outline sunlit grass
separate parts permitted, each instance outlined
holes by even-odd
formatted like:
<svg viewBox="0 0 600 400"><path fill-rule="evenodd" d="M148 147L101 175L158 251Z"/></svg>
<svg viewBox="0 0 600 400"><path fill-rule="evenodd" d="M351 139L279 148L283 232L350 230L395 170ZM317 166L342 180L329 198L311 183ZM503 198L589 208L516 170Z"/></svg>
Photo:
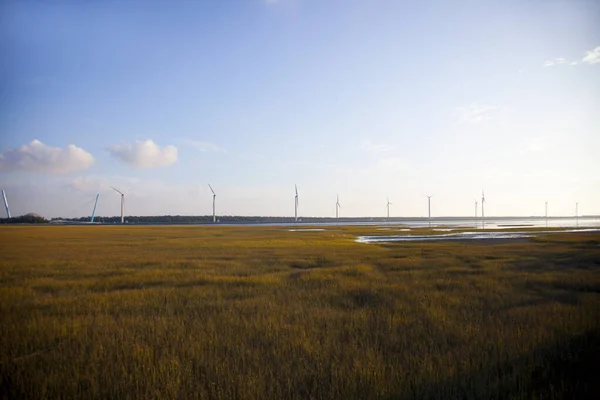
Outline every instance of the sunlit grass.
<svg viewBox="0 0 600 400"><path fill-rule="evenodd" d="M4 227L0 229L0 392L4 398L270 398L575 398L599 392L592 372L599 356L600 298L600 236L593 234L556 234L513 243L471 244L464 242L374 244L355 244L356 234L374 234L373 227L331 227L324 231L291 232L281 227L43 227Z"/></svg>

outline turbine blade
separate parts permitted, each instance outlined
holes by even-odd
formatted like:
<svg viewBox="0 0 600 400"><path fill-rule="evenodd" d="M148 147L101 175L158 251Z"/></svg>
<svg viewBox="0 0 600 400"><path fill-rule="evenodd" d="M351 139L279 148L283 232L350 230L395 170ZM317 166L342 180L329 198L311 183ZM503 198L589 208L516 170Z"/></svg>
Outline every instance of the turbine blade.
<svg viewBox="0 0 600 400"><path fill-rule="evenodd" d="M216 195L211 185L209 183L208 185L210 189L213 194L213 195L217 196Z"/></svg>
<svg viewBox="0 0 600 400"><path fill-rule="evenodd" d="M120 191L114 187L110 186L111 188L123 196L124 194Z"/></svg>

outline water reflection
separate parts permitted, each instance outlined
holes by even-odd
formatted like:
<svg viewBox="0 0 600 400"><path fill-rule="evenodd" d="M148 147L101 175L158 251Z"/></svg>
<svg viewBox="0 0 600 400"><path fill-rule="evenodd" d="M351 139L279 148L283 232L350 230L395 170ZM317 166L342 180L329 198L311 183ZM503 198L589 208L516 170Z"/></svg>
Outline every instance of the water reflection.
<svg viewBox="0 0 600 400"><path fill-rule="evenodd" d="M497 231L460 232L443 234L421 235L360 236L355 240L360 243L377 243L400 242L429 241L477 240L502 239L506 240L515 239L520 239L534 237L541 234L559 233L590 232L600 232L600 229L564 229L566 230L543 231L513 231L509 232Z"/></svg>

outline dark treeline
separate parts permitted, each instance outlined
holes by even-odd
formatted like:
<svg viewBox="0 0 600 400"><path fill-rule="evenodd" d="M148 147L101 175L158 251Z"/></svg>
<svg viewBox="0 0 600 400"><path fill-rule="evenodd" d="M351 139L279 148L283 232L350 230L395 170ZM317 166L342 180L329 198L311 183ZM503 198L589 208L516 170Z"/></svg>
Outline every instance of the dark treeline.
<svg viewBox="0 0 600 400"><path fill-rule="evenodd" d="M127 216L124 220L129 224L209 224L213 223L212 216L195 216L168 215L164 216ZM295 221L293 217L243 216L217 216L217 223L225 224L238 223L290 223ZM384 218L327 218L306 217L299 218L299 222L343 222L379 220L384 221ZM107 217L97 216L94 220L95 223L112 224L118 224L121 220L120 216ZM53 218L52 222L58 222L60 221L86 223L90 222L90 217L81 217L77 218Z"/></svg>
<svg viewBox="0 0 600 400"><path fill-rule="evenodd" d="M44 223L48 223L49 221L43 217L35 214L28 214L20 216L9 218L0 218L0 224L15 224L20 223L31 224Z"/></svg>

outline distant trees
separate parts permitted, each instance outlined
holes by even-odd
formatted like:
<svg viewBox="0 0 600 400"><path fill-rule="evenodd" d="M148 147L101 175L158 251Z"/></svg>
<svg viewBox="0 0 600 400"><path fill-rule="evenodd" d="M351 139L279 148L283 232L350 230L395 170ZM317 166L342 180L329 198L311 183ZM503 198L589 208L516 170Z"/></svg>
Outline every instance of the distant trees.
<svg viewBox="0 0 600 400"><path fill-rule="evenodd" d="M19 223L34 224L47 223L50 221L45 218L37 214L33 213L29 213L24 215L16 217L8 218L0 218L0 224L14 224Z"/></svg>
<svg viewBox="0 0 600 400"><path fill-rule="evenodd" d="M197 216L187 215L166 215L162 216L126 216L124 221L128 224L173 224L177 225L194 224L213 224L212 219L212 215ZM290 223L295 221L293 217L243 216L221 215L223 216L217 216L217 223L224 224L273 223ZM356 220L366 220L363 218L359 219L353 218L340 218L338 219L332 218L302 217L301 222L346 222ZM101 216L96 216L93 222L104 224L120 224L120 216L105 217ZM90 217L66 218L52 218L52 222L73 222L86 223L90 221Z"/></svg>

